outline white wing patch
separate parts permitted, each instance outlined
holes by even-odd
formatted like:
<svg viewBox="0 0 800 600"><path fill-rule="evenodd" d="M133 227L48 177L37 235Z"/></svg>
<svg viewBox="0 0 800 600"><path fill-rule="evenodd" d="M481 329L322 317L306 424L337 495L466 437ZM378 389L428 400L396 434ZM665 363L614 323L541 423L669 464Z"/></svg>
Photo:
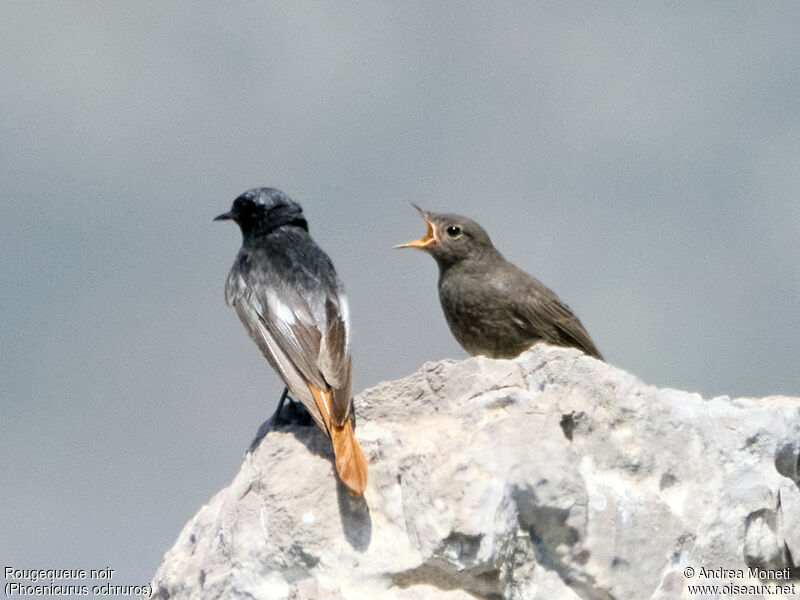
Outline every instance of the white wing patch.
<svg viewBox="0 0 800 600"><path fill-rule="evenodd" d="M272 290L269 290L266 295L268 307L269 311L287 326L291 326L296 322L296 318L295 314L286 304L282 302Z"/></svg>
<svg viewBox="0 0 800 600"><path fill-rule="evenodd" d="M350 322L349 303L346 295L342 292L339 296L339 307L342 320L345 326L345 354L350 355Z"/></svg>

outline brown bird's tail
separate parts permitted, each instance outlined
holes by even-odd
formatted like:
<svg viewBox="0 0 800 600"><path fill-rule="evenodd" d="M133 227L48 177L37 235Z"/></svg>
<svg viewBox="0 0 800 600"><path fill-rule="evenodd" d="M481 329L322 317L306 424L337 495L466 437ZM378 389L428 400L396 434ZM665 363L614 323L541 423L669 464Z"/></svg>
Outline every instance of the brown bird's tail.
<svg viewBox="0 0 800 600"><path fill-rule="evenodd" d="M354 431L349 418L341 427L331 422L331 392L320 390L309 383L308 385L331 437L335 458L336 469L342 482L347 486L352 496L361 496L366 488L367 478L367 462L362 450L354 435Z"/></svg>

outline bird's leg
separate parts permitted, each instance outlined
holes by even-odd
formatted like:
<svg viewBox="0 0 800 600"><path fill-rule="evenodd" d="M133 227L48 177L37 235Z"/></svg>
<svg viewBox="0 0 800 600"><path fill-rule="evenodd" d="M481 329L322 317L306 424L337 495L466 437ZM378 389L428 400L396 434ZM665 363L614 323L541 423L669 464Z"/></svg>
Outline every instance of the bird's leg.
<svg viewBox="0 0 800 600"><path fill-rule="evenodd" d="M288 388L284 386L284 389L279 400L276 410L272 416L269 420L277 420L279 414L283 407L285 401L288 395Z"/></svg>
<svg viewBox="0 0 800 600"><path fill-rule="evenodd" d="M351 398L350 409L350 414L349 418L351 422L354 432L356 428L356 416L354 407L352 399Z"/></svg>
<svg viewBox="0 0 800 600"><path fill-rule="evenodd" d="M277 407L272 416L262 423L259 428L246 453L247 454L253 452L267 434L270 429L279 424L279 414L283 407L288 394L288 388L285 387L279 400Z"/></svg>

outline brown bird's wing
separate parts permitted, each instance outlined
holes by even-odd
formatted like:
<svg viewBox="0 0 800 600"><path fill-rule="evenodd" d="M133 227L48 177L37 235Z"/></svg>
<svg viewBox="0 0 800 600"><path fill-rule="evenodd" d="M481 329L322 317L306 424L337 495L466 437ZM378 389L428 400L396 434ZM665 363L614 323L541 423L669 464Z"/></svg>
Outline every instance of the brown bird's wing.
<svg viewBox="0 0 800 600"><path fill-rule="evenodd" d="M542 337L544 342L570 347L575 347L587 354L603 361L603 358L586 330L578 318L566 304L548 287L517 267L512 285L521 293L511 296L522 300L513 303L512 310L516 317L515 321L518 326Z"/></svg>
<svg viewBox="0 0 800 600"><path fill-rule="evenodd" d="M554 301L547 303L542 309L552 321L555 335L562 345L577 348L590 355L603 361L603 357L595 345L585 328L569 307L554 294Z"/></svg>

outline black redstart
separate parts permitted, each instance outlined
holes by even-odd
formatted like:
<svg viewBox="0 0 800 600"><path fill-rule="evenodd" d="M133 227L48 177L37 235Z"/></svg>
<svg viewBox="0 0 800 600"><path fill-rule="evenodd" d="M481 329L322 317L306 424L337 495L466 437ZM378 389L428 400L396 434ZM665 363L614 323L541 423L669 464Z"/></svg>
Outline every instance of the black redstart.
<svg viewBox="0 0 800 600"><path fill-rule="evenodd" d="M329 258L311 239L301 206L274 188L255 188L244 193L234 200L231 210L218 216L215 220L233 220L239 225L244 241L228 276L225 289L226 302L235 308L246 330L295 398L303 404L317 423L332 439L336 468L342 481L353 495L361 495L367 485L367 462L355 437L350 418L351 396L351 363L348 306L342 285Z"/></svg>
<svg viewBox="0 0 800 600"><path fill-rule="evenodd" d="M505 259L493 245L488 235L482 227L468 218L451 214L438 214L425 211L414 205L427 223L427 232L424 238L396 246L396 248L416 248L426 251L436 260L439 270L438 288L440 301L449 327L457 341L472 355L482 354L494 358L513 358L537 342L573 347L602 360L602 356L579 320L565 303L549 288Z"/></svg>

